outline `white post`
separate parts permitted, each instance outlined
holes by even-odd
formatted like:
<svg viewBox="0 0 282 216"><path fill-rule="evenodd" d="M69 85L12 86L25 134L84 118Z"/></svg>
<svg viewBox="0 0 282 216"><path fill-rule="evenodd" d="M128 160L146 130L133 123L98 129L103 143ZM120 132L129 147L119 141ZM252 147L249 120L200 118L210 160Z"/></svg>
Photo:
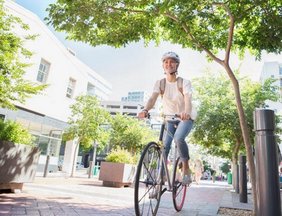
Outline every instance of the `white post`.
<svg viewBox="0 0 282 216"><path fill-rule="evenodd" d="M76 165L78 151L79 147L76 149L77 141L77 139L73 139L75 140L68 141L66 142L64 155L64 159L63 164L62 171L65 172L70 175L72 171L73 160L75 160L75 162L74 164ZM77 150L75 154L75 158L74 159L74 155L75 149L76 151Z"/></svg>

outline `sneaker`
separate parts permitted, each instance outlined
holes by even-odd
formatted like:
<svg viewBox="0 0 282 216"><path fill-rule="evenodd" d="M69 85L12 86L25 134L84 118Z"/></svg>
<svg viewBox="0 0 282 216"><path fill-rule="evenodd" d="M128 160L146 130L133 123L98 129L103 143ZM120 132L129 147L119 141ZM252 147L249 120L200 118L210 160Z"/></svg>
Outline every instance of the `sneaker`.
<svg viewBox="0 0 282 216"><path fill-rule="evenodd" d="M189 186L192 182L192 178L191 174L187 174L189 175L184 175L182 179L182 185L186 185Z"/></svg>

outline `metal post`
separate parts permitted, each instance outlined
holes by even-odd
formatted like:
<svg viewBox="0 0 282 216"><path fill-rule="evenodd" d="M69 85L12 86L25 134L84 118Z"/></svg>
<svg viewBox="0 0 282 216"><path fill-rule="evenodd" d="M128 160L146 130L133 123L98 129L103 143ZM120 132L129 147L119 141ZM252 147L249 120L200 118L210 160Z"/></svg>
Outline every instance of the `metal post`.
<svg viewBox="0 0 282 216"><path fill-rule="evenodd" d="M50 158L49 154L48 156L47 154L46 161L44 170L44 174L43 177L47 177L48 169Z"/></svg>
<svg viewBox="0 0 282 216"><path fill-rule="evenodd" d="M96 159L97 149L98 144L94 141L93 144L93 149L94 147L93 152L93 161L90 161L89 169L90 169L88 174L88 178L92 178L91 177L93 173L93 170L95 166Z"/></svg>
<svg viewBox="0 0 282 216"><path fill-rule="evenodd" d="M235 183L235 192L239 194L239 166L240 165L236 164L236 168Z"/></svg>
<svg viewBox="0 0 282 216"><path fill-rule="evenodd" d="M91 178L93 170L93 161L89 161L89 167L88 174L88 178Z"/></svg>
<svg viewBox="0 0 282 216"><path fill-rule="evenodd" d="M239 173L239 198L240 202L245 203L247 203L248 198L247 197L247 178L246 161L246 156L240 155L239 162L240 162Z"/></svg>
<svg viewBox="0 0 282 216"><path fill-rule="evenodd" d="M277 146L275 139L274 131L275 125L275 121L274 110L260 109L254 112L254 126L256 133L255 141L256 143L255 155L256 161L256 177L257 183L256 185L258 202L257 207L258 216L275 215L281 215L281 207L279 183L278 167Z"/></svg>

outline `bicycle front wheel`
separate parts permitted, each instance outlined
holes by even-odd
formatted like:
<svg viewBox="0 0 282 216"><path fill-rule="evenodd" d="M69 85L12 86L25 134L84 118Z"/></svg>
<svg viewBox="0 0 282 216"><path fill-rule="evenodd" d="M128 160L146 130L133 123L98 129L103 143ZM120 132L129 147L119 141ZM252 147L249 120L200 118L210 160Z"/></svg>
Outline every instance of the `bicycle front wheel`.
<svg viewBox="0 0 282 216"><path fill-rule="evenodd" d="M139 161L136 173L135 180L134 202L135 208L135 212L137 216L147 215L156 215L157 213L160 201L162 188L161 180L158 179L159 172L161 165L161 152L159 146L154 142L150 142L145 148L143 152Z"/></svg>
<svg viewBox="0 0 282 216"><path fill-rule="evenodd" d="M172 195L173 197L173 201L174 207L176 211L181 211L181 210L183 207L185 201L187 186L182 184L182 168L180 158L178 157L175 163L174 169L173 172L173 179L172 183L173 187Z"/></svg>

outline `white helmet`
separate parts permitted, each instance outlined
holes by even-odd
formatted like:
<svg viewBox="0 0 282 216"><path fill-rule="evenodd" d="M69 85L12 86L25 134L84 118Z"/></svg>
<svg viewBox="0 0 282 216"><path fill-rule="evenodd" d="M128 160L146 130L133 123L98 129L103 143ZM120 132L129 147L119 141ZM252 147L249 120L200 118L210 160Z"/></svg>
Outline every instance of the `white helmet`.
<svg viewBox="0 0 282 216"><path fill-rule="evenodd" d="M178 55L174 52L170 52L172 51L165 53L162 57L162 62L168 58L172 58L173 59L178 63L180 63L180 59Z"/></svg>

